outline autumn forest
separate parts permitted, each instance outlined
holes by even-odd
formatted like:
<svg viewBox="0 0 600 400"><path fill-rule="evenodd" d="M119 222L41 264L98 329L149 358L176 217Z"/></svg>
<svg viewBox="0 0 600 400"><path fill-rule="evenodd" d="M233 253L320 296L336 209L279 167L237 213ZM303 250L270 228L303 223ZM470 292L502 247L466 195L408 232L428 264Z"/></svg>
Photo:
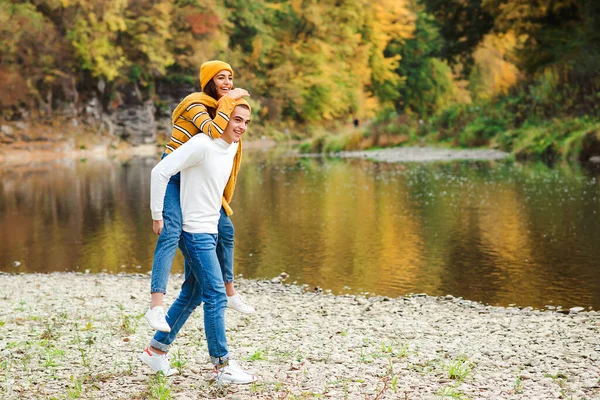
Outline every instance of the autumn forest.
<svg viewBox="0 0 600 400"><path fill-rule="evenodd" d="M599 132L600 62L600 5L593 0L383 0L375 2L364 0L307 1L229 0L218 2L210 0L0 0L0 116L8 121L35 115L45 119L69 110L74 117L82 114L89 99L97 98L106 112L123 104L123 90L133 87L140 101L152 101L159 109L167 107L157 88L181 85L198 86L198 65L214 57L228 61L236 71L236 85L248 89L264 132L274 137L285 128L297 129L299 138L313 137L308 150L324 151L395 144L420 140L463 146L491 146L524 155L560 156L574 158L593 155ZM373 121L373 128L353 138L330 140L319 127L333 128L354 118Z"/></svg>

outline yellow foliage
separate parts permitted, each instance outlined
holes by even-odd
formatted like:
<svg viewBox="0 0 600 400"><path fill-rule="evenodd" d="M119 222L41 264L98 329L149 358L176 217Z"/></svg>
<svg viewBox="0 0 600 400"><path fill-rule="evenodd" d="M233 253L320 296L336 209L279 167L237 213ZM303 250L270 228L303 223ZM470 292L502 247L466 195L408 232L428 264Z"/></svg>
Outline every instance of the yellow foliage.
<svg viewBox="0 0 600 400"><path fill-rule="evenodd" d="M303 15L302 6L303 0L290 0L290 3L293 10L298 16L302 16Z"/></svg>
<svg viewBox="0 0 600 400"><path fill-rule="evenodd" d="M514 85L519 78L519 72L516 66L506 60L507 56L515 49L517 42L515 35L511 32L504 34L488 34L478 47L474 53L475 65L474 74L472 77L474 93L476 97L483 98L489 98L500 93L506 93L508 89Z"/></svg>
<svg viewBox="0 0 600 400"><path fill-rule="evenodd" d="M402 79L396 72L400 59L399 55L388 57L385 56L384 52L392 40L400 42L412 38L415 29L416 15L410 8L408 0L383 0L370 3L371 13L369 24L372 31L370 64L373 82L379 84L386 82L390 85L397 86L401 83Z"/></svg>

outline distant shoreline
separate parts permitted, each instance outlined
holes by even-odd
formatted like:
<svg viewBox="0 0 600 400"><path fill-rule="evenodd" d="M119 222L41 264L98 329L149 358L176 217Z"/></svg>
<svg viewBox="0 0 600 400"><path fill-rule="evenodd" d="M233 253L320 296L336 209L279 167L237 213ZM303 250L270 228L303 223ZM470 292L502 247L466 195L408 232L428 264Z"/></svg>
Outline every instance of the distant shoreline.
<svg viewBox="0 0 600 400"><path fill-rule="evenodd" d="M159 386L178 399L233 398L240 400L286 398L292 396L307 398L432 399L444 397L480 399L510 398L531 399L554 398L598 398L600 394L600 312L576 310L569 314L538 310L496 307L448 296L436 297L421 295L394 298L316 293L302 286L282 284L280 277L269 281L238 279L237 288L259 312L249 317L229 310L225 314L230 353L246 368L257 373L261 380L255 385L218 388L207 380L210 372L202 323L202 310L197 310L180 334L171 352L171 361L180 366L181 374L161 383L136 358L153 334L141 315L149 301L150 276L143 274L83 274L79 273L17 274L1 273L0 308L11 311L0 316L0 351L3 363L0 373L0 397L5 399L63 397L78 393L81 398L142 399ZM173 275L168 283L167 305L173 301L182 282L182 275Z"/></svg>
<svg viewBox="0 0 600 400"><path fill-rule="evenodd" d="M428 147L394 147L390 148L361 151L344 151L334 155L344 158L358 158L390 163L403 162L425 162L444 161L467 160L500 160L510 158L511 154L497 150L489 149L447 149Z"/></svg>
<svg viewBox="0 0 600 400"><path fill-rule="evenodd" d="M21 142L9 145L0 146L0 166L5 165L9 166L24 165L31 163L48 162L56 161L59 159L102 159L112 157L147 157L156 156L158 161L163 151L163 146L156 144L135 145L124 144L119 147L114 147L109 144L97 144L84 149L78 149L71 143L67 141L60 141L51 143L29 143ZM246 140L243 144L245 149L256 148L269 148L275 146L274 142L270 140L256 140L250 141Z"/></svg>

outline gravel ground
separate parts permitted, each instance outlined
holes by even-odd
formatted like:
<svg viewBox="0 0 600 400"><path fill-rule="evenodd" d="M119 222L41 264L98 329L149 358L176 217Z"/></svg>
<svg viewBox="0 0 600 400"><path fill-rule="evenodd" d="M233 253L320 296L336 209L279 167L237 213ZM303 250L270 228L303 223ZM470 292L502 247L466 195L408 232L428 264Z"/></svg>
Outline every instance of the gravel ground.
<svg viewBox="0 0 600 400"><path fill-rule="evenodd" d="M367 151L357 151L336 153L336 155L346 158L361 158L373 160L381 162L419 162L440 161L463 160L498 160L506 158L511 155L502 151L487 149L443 149L424 147L395 147L377 150Z"/></svg>
<svg viewBox="0 0 600 400"><path fill-rule="evenodd" d="M227 310L227 334L231 353L245 368L258 374L260 379L257 383L244 386L219 386L210 382L210 369L202 325L202 310L198 309L181 332L171 351L171 362L180 369L180 375L168 378L153 375L137 358L153 334L142 316L149 299L149 275L55 273L49 274L1 274L0 303L0 399L145 399L149 398L198 399L216 398L239 399L549 399L600 399L600 312L575 310L565 313L527 309L493 307L449 296L436 298L423 295L393 298L346 295L336 296L306 287L282 283L280 278L264 281L238 279L237 286L248 302L256 306L258 313L250 316ZM177 293L183 277L174 274L169 284L168 303Z"/></svg>

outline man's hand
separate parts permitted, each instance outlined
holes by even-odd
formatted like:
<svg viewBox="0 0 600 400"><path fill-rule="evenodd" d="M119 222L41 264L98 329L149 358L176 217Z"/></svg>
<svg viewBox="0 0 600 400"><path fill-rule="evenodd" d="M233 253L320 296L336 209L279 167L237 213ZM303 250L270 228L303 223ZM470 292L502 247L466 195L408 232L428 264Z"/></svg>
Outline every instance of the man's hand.
<svg viewBox="0 0 600 400"><path fill-rule="evenodd" d="M250 96L250 94L244 89L240 88L236 88L228 92L226 96L228 96L236 100L242 97L246 96Z"/></svg>
<svg viewBox="0 0 600 400"><path fill-rule="evenodd" d="M158 235L160 235L163 229L164 225L164 221L162 220L153 220L153 231Z"/></svg>

